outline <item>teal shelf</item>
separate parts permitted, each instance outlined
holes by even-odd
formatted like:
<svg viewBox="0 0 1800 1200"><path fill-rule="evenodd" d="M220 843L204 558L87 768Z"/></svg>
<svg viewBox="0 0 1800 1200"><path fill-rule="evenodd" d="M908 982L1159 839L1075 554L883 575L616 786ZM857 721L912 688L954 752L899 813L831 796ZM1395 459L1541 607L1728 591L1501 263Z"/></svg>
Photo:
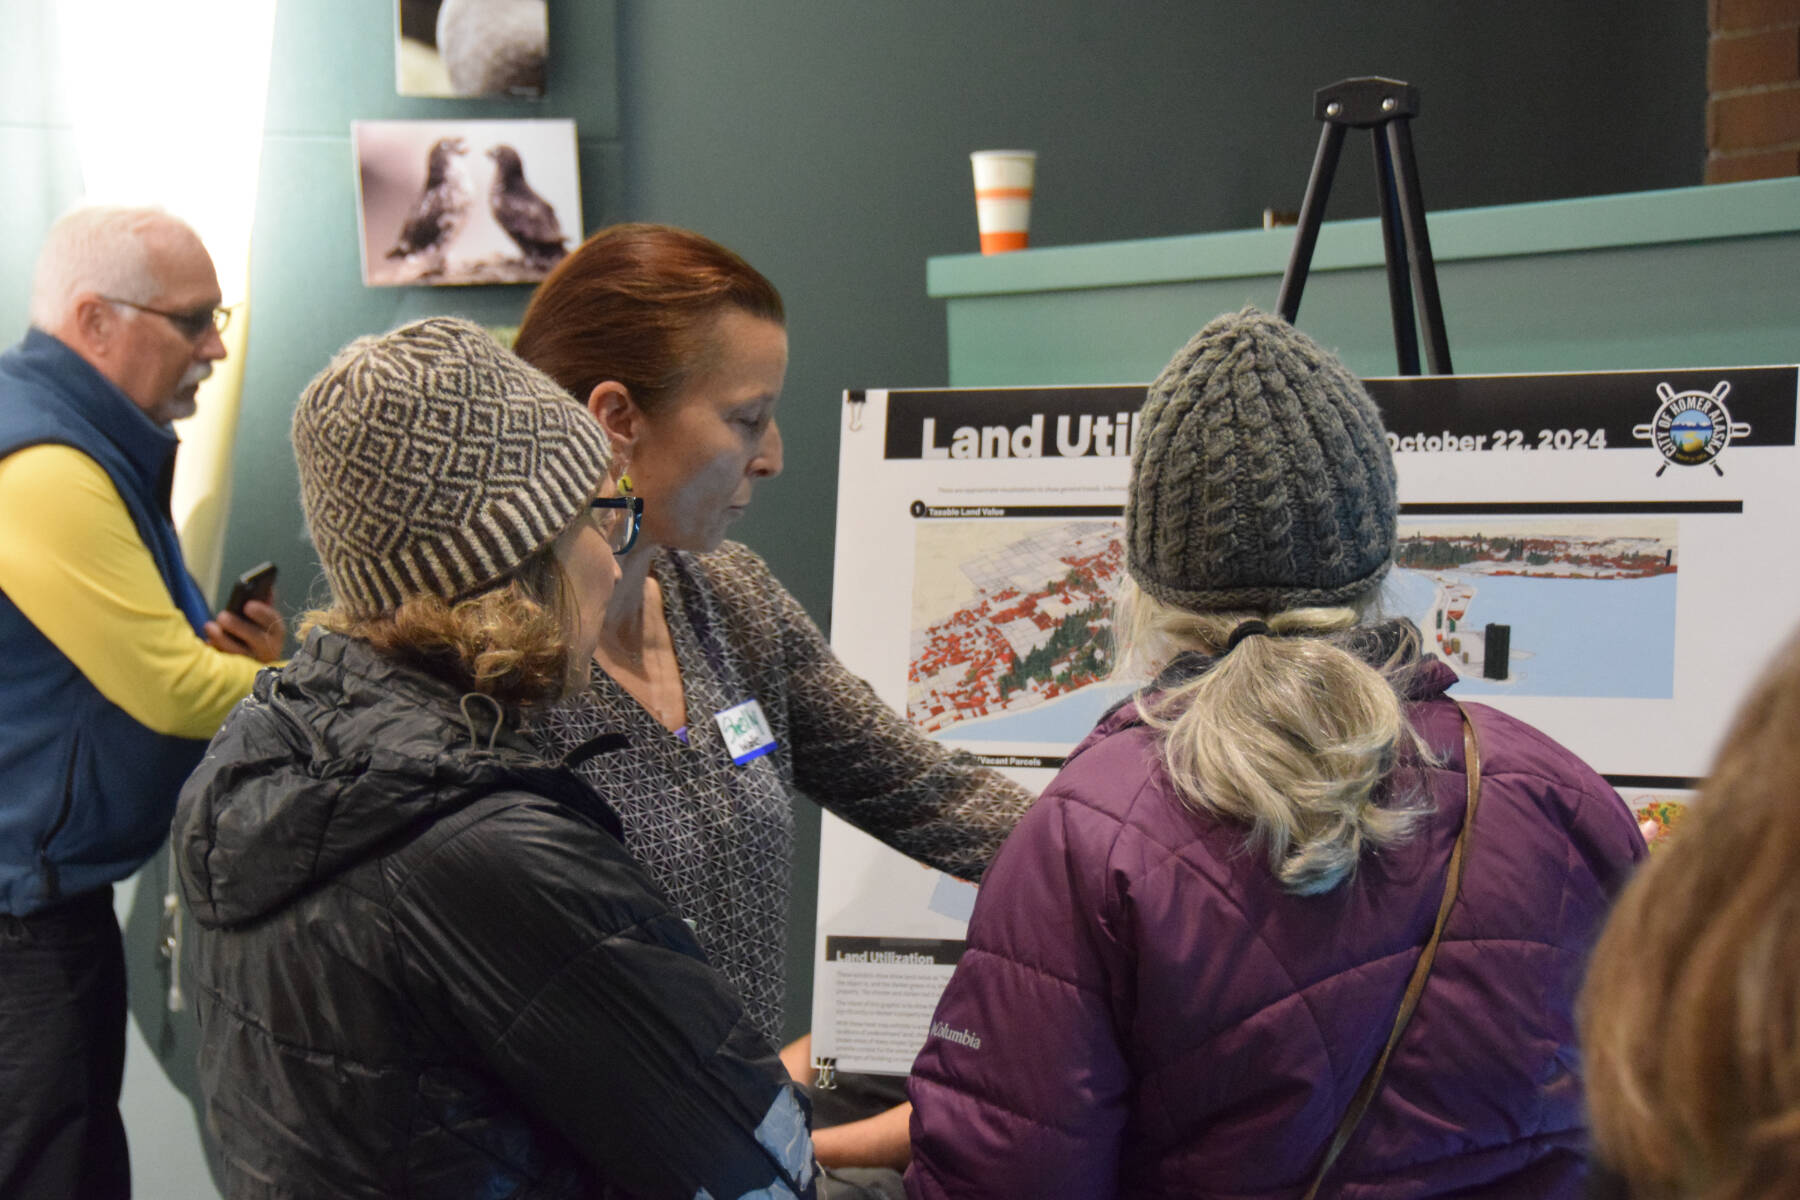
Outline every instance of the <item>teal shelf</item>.
<svg viewBox="0 0 1800 1200"><path fill-rule="evenodd" d="M1465 260L1748 237L1800 231L1800 177L1430 213L1428 223L1433 256L1440 264ZM1279 228L1029 250L994 256L971 254L931 258L927 265L927 293L934 298L1148 284L1282 274L1294 241L1294 229ZM1312 262L1313 272L1382 266L1384 252L1378 221L1372 219L1324 223Z"/></svg>
<svg viewBox="0 0 1800 1200"><path fill-rule="evenodd" d="M1728 366L1800 361L1800 177L1775 180L1442 212L1428 216L1454 367L1460 373ZM928 260L927 292L945 301L952 386L1141 382L1150 379L1194 330L1218 313L1251 304L1273 310L1295 233L1280 228L1041 249L995 256L961 255ZM1396 371L1380 229L1373 219L1323 225L1297 322L1365 376Z"/></svg>

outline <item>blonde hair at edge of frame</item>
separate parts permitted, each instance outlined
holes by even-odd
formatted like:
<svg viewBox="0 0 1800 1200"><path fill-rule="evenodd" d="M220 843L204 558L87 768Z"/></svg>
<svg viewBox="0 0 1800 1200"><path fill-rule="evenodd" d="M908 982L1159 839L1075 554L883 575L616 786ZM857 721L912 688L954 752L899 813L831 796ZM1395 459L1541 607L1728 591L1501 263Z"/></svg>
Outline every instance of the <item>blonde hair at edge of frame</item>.
<svg viewBox="0 0 1800 1200"><path fill-rule="evenodd" d="M1275 613L1196 613L1168 605L1146 594L1127 576L1115 605L1114 626L1118 655L1115 678L1148 679L1184 650L1220 655L1233 629L1244 620L1262 619L1278 637L1247 637L1201 676L1165 691L1143 716L1161 736L1165 765L1183 801L1195 810L1249 824L1249 846L1266 852L1272 870L1285 890L1302 895L1328 892L1354 873L1362 855L1407 839L1426 810L1407 788L1377 804L1376 792L1393 771L1403 742L1423 765L1432 761L1406 720L1397 677L1414 647L1404 646L1379 670L1323 636L1355 627L1361 615L1353 608L1307 608Z"/></svg>
<svg viewBox="0 0 1800 1200"><path fill-rule="evenodd" d="M571 642L577 619L575 591L555 554L554 541L538 549L493 586L455 602L429 595L409 598L392 611L372 617L351 616L338 607L306 613L301 620L301 635L316 626L365 641L377 650L466 692L485 694L507 707L518 709L548 706L568 696L587 680L588 663L574 661ZM585 508L576 520L590 520Z"/></svg>
<svg viewBox="0 0 1800 1200"><path fill-rule="evenodd" d="M1623 1175L1637 1200L1727 1200L1800 1195L1800 873L1800 637L1785 646L1739 710L1689 817L1636 875L1612 911L1592 958L1578 1013L1588 1103L1598 1156Z"/></svg>

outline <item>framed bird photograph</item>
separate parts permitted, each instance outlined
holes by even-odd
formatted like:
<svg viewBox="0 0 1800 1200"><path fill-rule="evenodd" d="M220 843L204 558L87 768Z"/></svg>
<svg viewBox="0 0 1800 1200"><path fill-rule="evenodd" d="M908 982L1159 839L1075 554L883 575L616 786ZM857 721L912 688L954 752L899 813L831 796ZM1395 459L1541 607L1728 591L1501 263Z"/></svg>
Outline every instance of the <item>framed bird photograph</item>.
<svg viewBox="0 0 1800 1200"><path fill-rule="evenodd" d="M548 0L396 0L396 90L400 95L444 97L506 96L535 99L543 96L548 43Z"/></svg>
<svg viewBox="0 0 1800 1200"><path fill-rule="evenodd" d="M364 121L352 123L352 146L356 158L363 282L369 286L442 286L539 282L582 236L576 132L573 120L548 120Z"/></svg>

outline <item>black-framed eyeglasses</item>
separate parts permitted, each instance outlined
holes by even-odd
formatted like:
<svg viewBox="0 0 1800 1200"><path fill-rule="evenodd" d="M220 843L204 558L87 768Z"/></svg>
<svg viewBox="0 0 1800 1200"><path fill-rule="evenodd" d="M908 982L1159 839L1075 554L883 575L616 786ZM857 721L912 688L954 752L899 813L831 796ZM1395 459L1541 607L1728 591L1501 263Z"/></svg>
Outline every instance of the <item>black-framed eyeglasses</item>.
<svg viewBox="0 0 1800 1200"><path fill-rule="evenodd" d="M114 297L102 297L105 301L165 318L190 341L197 341L204 336L209 327L222 334L229 324L232 311L230 306L208 305L188 310L174 311L161 309Z"/></svg>
<svg viewBox="0 0 1800 1200"><path fill-rule="evenodd" d="M616 556L623 556L633 548L640 532L644 503L642 496L626 496L598 497L591 502L592 508L599 516L600 526Z"/></svg>

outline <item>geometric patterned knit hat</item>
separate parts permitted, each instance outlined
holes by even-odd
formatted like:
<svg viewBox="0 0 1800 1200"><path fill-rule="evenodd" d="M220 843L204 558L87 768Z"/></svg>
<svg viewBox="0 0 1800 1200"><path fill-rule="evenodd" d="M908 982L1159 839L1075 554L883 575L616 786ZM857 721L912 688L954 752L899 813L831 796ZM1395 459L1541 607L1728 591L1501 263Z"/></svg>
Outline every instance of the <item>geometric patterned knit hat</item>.
<svg viewBox="0 0 1800 1200"><path fill-rule="evenodd" d="M610 465L610 444L599 423L554 381L496 343L483 328L466 320L438 317L349 343L305 389L293 415L292 433L307 524L338 606L352 617L368 618L392 611L406 598L428 594L454 601L507 573L564 531L596 492Z"/></svg>
<svg viewBox="0 0 1800 1200"><path fill-rule="evenodd" d="M1252 611L1269 614L1299 607L1351 605L1375 591L1391 566L1396 540L1396 475L1380 414L1365 389L1334 355L1277 317L1249 308L1211 321L1174 357L1151 386L1141 414L1126 510L1127 570L1144 592L1187 611Z"/></svg>

